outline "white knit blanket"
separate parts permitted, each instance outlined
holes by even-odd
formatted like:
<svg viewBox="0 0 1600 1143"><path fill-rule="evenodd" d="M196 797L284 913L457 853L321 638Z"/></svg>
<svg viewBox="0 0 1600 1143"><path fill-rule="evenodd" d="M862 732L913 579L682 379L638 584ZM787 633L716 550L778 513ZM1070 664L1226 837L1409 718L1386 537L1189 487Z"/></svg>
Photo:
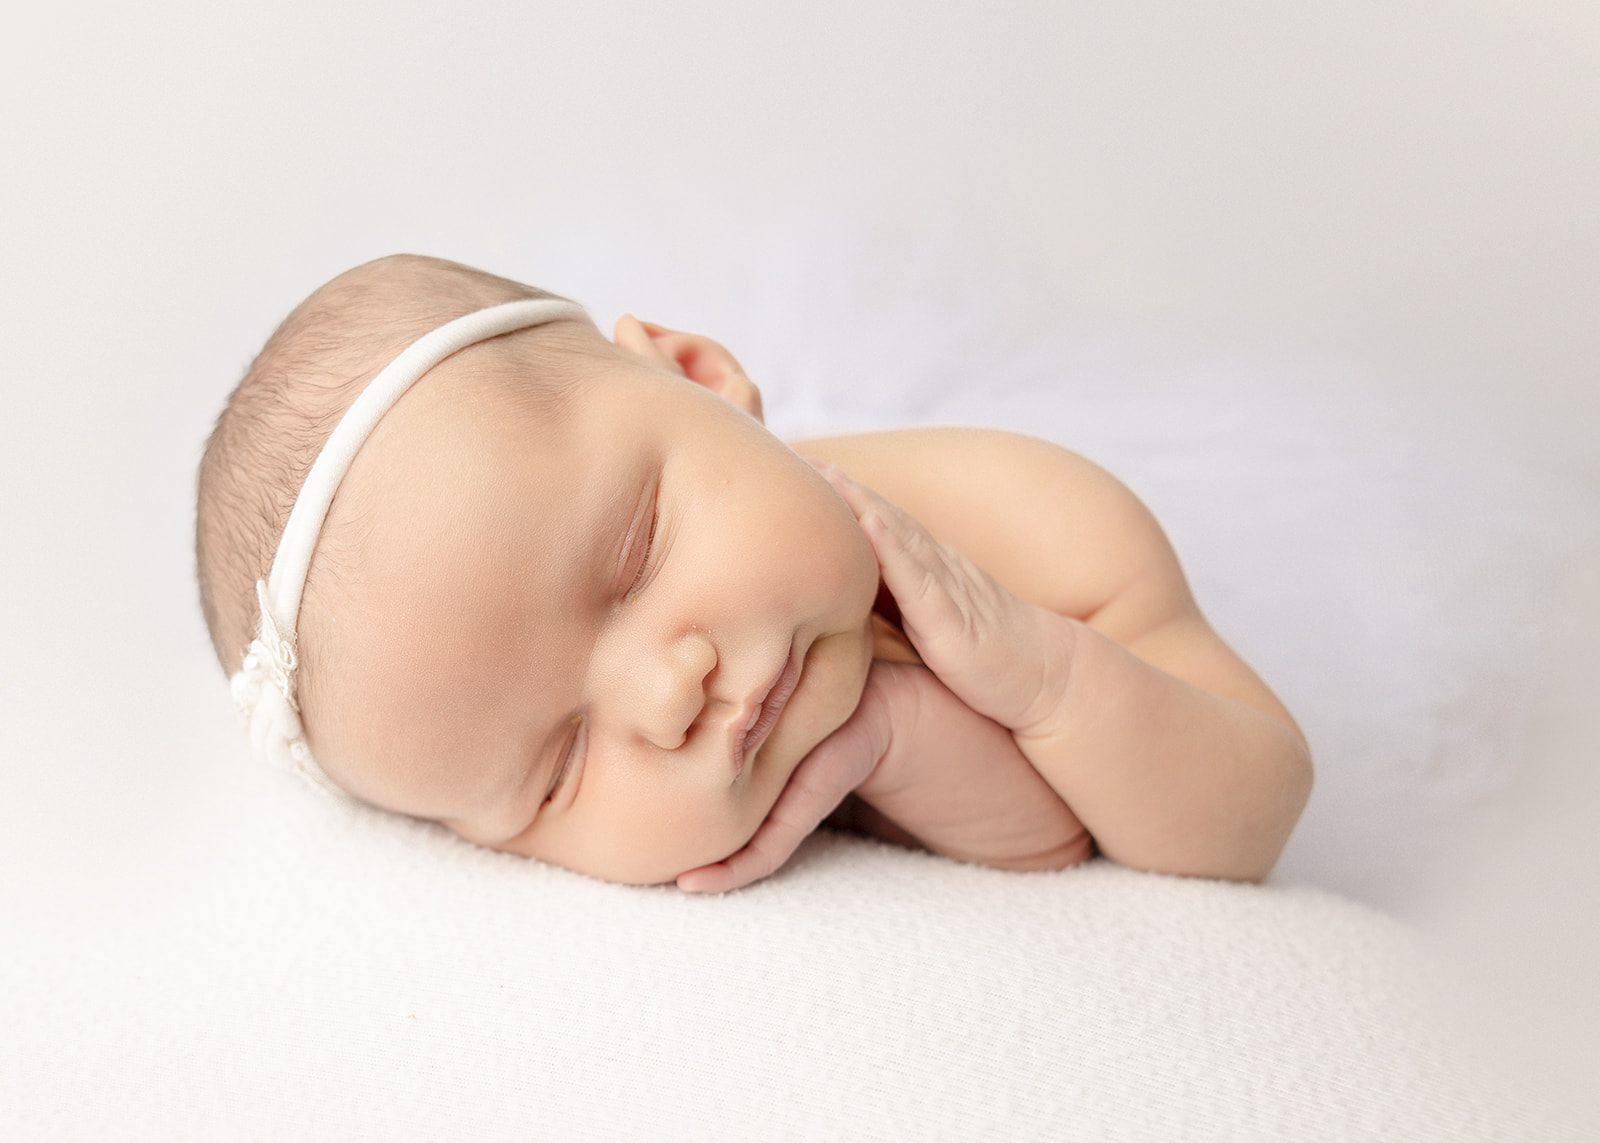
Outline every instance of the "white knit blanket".
<svg viewBox="0 0 1600 1143"><path fill-rule="evenodd" d="M1311 888L1237 886L1138 874L1103 863L1055 874L1009 875L838 837L816 837L780 877L720 900L610 885L463 844L439 830L316 802L273 774L240 785L258 808L189 875L89 934L60 930L7 958L0 989L7 1036L27 1049L4 1059L6 1139L452 1139L1451 1140L1565 1137L1561 1123L1479 1071L1438 1016L1429 958L1410 931L1367 908Z"/></svg>

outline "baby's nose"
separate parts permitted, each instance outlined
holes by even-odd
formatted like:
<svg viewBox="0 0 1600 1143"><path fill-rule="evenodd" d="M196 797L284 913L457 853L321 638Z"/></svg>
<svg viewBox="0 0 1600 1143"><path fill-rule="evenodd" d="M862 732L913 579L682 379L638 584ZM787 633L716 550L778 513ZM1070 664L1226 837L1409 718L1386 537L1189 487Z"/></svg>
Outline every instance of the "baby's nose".
<svg viewBox="0 0 1600 1143"><path fill-rule="evenodd" d="M716 650L704 632L692 631L668 645L651 663L642 665L637 697L638 709L635 715L641 735L660 749L677 749L685 743L689 732L706 706L706 681L717 665Z"/></svg>

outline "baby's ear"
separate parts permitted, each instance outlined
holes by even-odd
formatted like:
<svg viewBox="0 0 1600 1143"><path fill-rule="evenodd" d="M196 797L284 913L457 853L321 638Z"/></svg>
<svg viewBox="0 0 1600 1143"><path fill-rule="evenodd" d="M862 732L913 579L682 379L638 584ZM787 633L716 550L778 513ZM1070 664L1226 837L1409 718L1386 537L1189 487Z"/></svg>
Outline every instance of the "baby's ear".
<svg viewBox="0 0 1600 1143"><path fill-rule="evenodd" d="M764 420L760 392L730 352L719 343L701 335L670 330L652 323L642 322L630 315L624 315L616 322L614 340L619 347L682 375L714 392L759 420Z"/></svg>

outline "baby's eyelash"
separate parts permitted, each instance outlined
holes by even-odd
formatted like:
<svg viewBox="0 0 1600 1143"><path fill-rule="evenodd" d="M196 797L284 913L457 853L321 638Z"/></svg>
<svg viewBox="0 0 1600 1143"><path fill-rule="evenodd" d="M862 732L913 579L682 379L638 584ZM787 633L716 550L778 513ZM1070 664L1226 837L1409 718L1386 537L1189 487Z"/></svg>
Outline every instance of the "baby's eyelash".
<svg viewBox="0 0 1600 1143"><path fill-rule="evenodd" d="M573 731L563 751L560 762L553 775L540 806L549 804L560 790L574 769L574 762L578 757L582 738L583 722L581 715L572 718Z"/></svg>
<svg viewBox="0 0 1600 1143"><path fill-rule="evenodd" d="M630 601L636 597L644 586L652 569L659 513L658 508L652 504L652 513L644 553L633 581L625 595Z"/></svg>

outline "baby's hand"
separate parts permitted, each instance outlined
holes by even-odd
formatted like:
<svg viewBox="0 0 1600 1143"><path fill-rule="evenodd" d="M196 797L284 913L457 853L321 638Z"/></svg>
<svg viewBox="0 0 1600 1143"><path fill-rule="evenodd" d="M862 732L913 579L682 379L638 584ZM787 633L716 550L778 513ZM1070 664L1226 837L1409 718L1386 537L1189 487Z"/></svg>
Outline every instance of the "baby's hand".
<svg viewBox="0 0 1600 1143"><path fill-rule="evenodd" d="M849 720L810 752L798 765L764 822L744 847L723 861L685 872L677 878L678 888L693 892L720 893L743 887L776 871L805 839L870 775L887 750L890 740L889 709L883 692L870 675L861 700Z"/></svg>
<svg viewBox="0 0 1600 1143"><path fill-rule="evenodd" d="M959 550L934 538L915 518L830 465L820 469L846 501L875 550L884 581L900 607L904 632L929 668L967 706L1022 736L1039 733L1062 709L1075 639L1074 626L1061 616L1019 599Z"/></svg>
<svg viewBox="0 0 1600 1143"><path fill-rule="evenodd" d="M691 871L678 878L680 889L719 893L744 886L777 870L809 834L853 791L871 810L867 831L904 844L916 844L957 859L1012 869L1059 869L1090 857L1094 843L1078 819L1022 755L1008 731L973 711L921 665L874 661L858 707L849 720L804 758L765 822L745 847L722 862Z"/></svg>

